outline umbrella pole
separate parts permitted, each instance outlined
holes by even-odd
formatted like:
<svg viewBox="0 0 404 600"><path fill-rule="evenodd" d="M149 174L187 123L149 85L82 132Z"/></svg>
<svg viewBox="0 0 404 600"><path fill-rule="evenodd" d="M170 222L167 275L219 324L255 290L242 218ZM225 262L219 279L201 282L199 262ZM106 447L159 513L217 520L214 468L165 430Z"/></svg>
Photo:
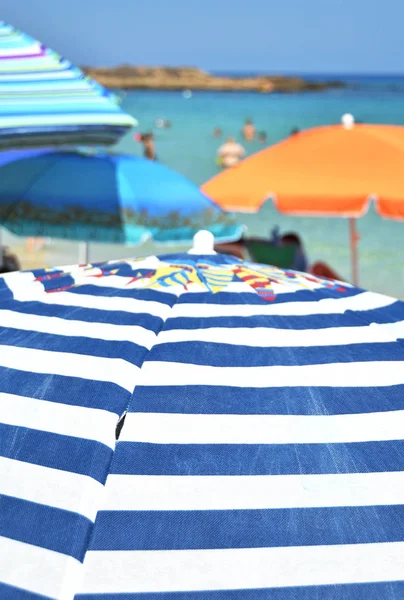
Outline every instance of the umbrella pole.
<svg viewBox="0 0 404 600"><path fill-rule="evenodd" d="M80 242L79 245L79 263L82 264L88 264L89 262L89 254L90 256L89 247L89 243L87 242Z"/></svg>
<svg viewBox="0 0 404 600"><path fill-rule="evenodd" d="M351 257L351 263L352 281L355 286L359 286L359 280L358 257L358 242L360 237L357 231L356 224L356 218L349 218L350 231L350 235Z"/></svg>

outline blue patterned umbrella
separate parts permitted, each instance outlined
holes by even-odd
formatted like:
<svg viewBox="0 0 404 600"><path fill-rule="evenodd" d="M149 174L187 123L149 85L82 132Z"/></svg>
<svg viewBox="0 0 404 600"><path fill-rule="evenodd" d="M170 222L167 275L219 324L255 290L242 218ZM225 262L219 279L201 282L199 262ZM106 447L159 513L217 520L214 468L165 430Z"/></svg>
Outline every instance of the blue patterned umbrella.
<svg viewBox="0 0 404 600"><path fill-rule="evenodd" d="M158 163L131 155L89 154L75 152L43 150L39 152L31 151L27 157L15 160L17 152L12 153L11 160L7 162L7 153L0 153L0 223L17 235L44 236L75 240L139 244L150 237L159 242L190 241L199 229L208 228L220 242L239 239L244 229L220 209L201 192L199 188L174 171Z"/></svg>
<svg viewBox="0 0 404 600"><path fill-rule="evenodd" d="M0 20L0 148L70 145L109 145L115 143L131 128L136 125L136 121L121 110L115 97L64 58L42 44Z"/></svg>
<svg viewBox="0 0 404 600"><path fill-rule="evenodd" d="M404 597L404 348L404 302L343 284L221 256L186 254L11 274L0 280L0 491L1 495L0 596L7 599L146 600L287 600L398 599Z"/></svg>

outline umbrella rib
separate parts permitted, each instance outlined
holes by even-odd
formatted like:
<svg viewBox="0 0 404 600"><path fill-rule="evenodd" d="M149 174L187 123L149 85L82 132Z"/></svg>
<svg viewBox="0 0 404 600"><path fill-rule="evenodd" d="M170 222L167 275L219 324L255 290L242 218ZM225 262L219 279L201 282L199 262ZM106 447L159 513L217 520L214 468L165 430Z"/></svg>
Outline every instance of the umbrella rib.
<svg viewBox="0 0 404 600"><path fill-rule="evenodd" d="M152 347L149 348L145 354L142 362L139 368L140 372L149 354L156 344L159 336L164 328L165 324L168 319L170 314L178 302L182 294L179 294L176 298L175 302L170 306L170 310L166 317L162 322L161 326L155 334L155 341ZM135 395L136 391L137 384L135 384L133 391L131 394L127 404L118 421L117 426L117 432L118 438L121 434L121 433L125 426L125 417L128 410L132 402ZM121 427L119 425L120 421L122 421Z"/></svg>

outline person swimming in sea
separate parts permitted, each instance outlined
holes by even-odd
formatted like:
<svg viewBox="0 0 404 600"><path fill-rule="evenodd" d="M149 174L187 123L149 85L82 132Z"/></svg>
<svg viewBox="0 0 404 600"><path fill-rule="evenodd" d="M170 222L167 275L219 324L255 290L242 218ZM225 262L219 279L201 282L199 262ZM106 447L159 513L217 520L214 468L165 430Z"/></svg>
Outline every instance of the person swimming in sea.
<svg viewBox="0 0 404 600"><path fill-rule="evenodd" d="M171 128L172 124L171 121L160 118L158 119L156 119L155 124L156 127L160 129L167 129Z"/></svg>
<svg viewBox="0 0 404 600"><path fill-rule="evenodd" d="M256 135L256 129L251 119L247 119L243 128L242 133L242 134L244 138L247 142L250 142L254 140Z"/></svg>
<svg viewBox="0 0 404 600"><path fill-rule="evenodd" d="M266 132L262 131L263 132L259 132L258 137L258 141L261 143L266 143L267 141L267 136Z"/></svg>
<svg viewBox="0 0 404 600"><path fill-rule="evenodd" d="M218 163L220 167L227 168L236 165L246 154L244 147L236 141L233 137L229 137L223 145L219 148L217 152L218 158Z"/></svg>
<svg viewBox="0 0 404 600"><path fill-rule="evenodd" d="M155 149L154 141L154 137L153 133L148 133L144 134L140 134L137 139L143 144L143 156L150 160L157 161L157 157Z"/></svg>

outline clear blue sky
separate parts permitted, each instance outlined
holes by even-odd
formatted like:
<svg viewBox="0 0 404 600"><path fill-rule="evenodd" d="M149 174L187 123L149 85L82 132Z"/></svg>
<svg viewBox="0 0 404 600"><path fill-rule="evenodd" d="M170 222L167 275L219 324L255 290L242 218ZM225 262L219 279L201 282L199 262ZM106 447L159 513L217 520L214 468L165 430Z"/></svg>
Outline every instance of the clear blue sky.
<svg viewBox="0 0 404 600"><path fill-rule="evenodd" d="M77 64L88 65L144 64L193 65L208 69L229 70L260 70L270 72L343 73L404 73L404 0L49 0L0 0L0 17L39 39Z"/></svg>

